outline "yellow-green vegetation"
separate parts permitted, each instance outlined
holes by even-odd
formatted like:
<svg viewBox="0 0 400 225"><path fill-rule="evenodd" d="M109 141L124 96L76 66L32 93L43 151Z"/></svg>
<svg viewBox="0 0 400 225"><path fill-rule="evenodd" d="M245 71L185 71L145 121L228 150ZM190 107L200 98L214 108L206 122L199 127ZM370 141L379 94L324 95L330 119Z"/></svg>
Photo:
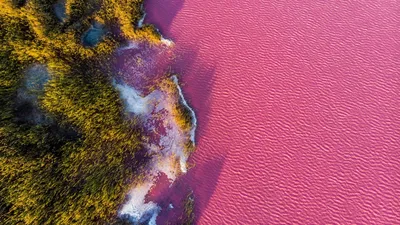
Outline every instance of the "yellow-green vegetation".
<svg viewBox="0 0 400 225"><path fill-rule="evenodd" d="M193 122L192 114L187 106L182 102L183 100L179 94L179 89L178 91L177 84L174 80L174 76L178 76L175 74L167 74L168 79L163 79L160 84L161 89L168 93L170 98L174 101L177 101L173 103L175 104L170 104L172 108L170 109L173 117L176 123L184 132L189 133L193 127ZM188 155L195 151L195 146L189 136L186 137L188 138L184 144L184 152Z"/></svg>
<svg viewBox="0 0 400 225"><path fill-rule="evenodd" d="M123 120L122 104L111 84L110 58L113 51L124 39L145 39L155 42L159 41L159 35L152 26L135 27L142 14L140 7L144 0L87 0L66 0L66 18L61 21L55 16L54 9L55 0L0 0L0 177L0 224L112 224L120 222L115 216L130 183L141 181L147 156L142 152L142 140L140 126L134 121ZM35 123L21 117L17 109L18 91L23 84L27 68L36 64L45 65L50 74L50 81L46 84L43 92L38 96L39 102L37 106L25 101L25 108L38 107L51 119L49 123ZM83 46L81 37L94 22L101 23L107 30L106 35L92 48Z"/></svg>
<svg viewBox="0 0 400 225"><path fill-rule="evenodd" d="M179 92L177 88L177 84L173 81L173 76L177 76L178 75L174 75L168 74L169 79L165 79L161 81L160 88L167 92L171 98L177 101L175 104L170 104L174 107L171 109L173 117L178 125L183 131L188 132L192 129L193 124L192 123L192 116L190 110L183 104L182 100L179 95Z"/></svg>
<svg viewBox="0 0 400 225"><path fill-rule="evenodd" d="M193 192L192 192L188 194L184 200L183 204L184 210L184 211L180 219L181 219L181 221L182 225L190 225L194 224L195 217L194 206L194 199Z"/></svg>

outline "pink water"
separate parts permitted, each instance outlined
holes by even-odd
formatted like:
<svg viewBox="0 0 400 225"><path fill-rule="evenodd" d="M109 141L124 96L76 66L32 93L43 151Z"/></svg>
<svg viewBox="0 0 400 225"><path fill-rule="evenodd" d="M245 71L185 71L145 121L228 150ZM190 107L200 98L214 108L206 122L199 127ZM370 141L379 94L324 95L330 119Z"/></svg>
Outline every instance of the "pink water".
<svg viewBox="0 0 400 225"><path fill-rule="evenodd" d="M173 39L180 55L175 69L183 74L185 96L196 111L199 123L197 134L197 150L193 157L196 166L186 178L195 191L197 224L319 224L330 223L351 224L395 224L400 222L400 3L393 0L326 1L306 0L302 1L218 0L146 0L147 21L159 27L164 36Z"/></svg>

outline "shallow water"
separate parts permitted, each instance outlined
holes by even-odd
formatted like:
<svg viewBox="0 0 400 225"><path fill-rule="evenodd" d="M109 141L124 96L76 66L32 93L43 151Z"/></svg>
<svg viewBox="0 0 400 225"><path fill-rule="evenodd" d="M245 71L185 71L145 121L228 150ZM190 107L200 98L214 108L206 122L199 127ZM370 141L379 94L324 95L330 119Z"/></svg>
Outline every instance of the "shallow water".
<svg viewBox="0 0 400 225"><path fill-rule="evenodd" d="M48 70L46 66L41 64L34 64L26 69L25 73L25 77L24 81L21 86L17 91L17 97L15 106L17 110L16 111L17 121L21 121L36 125L41 124L49 124L53 121L47 116L45 114L39 106L39 98L44 94L44 88L46 84L50 79L50 75Z"/></svg>
<svg viewBox="0 0 400 225"><path fill-rule="evenodd" d="M188 101L194 108L198 117L199 125L196 141L198 146L193 160L196 165L185 178L195 190L197 224L224 224L238 222L245 224L322 224L327 223L394 224L400 221L400 115L399 44L400 4L395 1L249 1L148 0L145 6L147 14L145 22L154 23L166 37L174 40L179 53L175 70L183 74L183 91Z"/></svg>
<svg viewBox="0 0 400 225"><path fill-rule="evenodd" d="M66 10L65 5L66 4L65 0L61 0L57 1L53 6L53 9L56 16L59 21L61 21L61 22L65 20L67 16L66 14Z"/></svg>
<svg viewBox="0 0 400 225"><path fill-rule="evenodd" d="M84 46L93 47L97 45L103 38L106 32L106 31L103 25L97 22L94 22L88 30L83 34L82 38L82 42Z"/></svg>
<svg viewBox="0 0 400 225"><path fill-rule="evenodd" d="M126 118L134 120L141 125L144 136L144 150L149 160L143 175L143 179L132 185L124 203L118 212L119 217L124 218L135 224L155 224L161 218L176 217L171 215L178 215L183 213L182 203L170 199L168 195L163 194L170 186L175 185L175 181L187 172L187 161L190 149L194 144L194 134L196 127L196 121L194 113L186 103L181 91L177 77L169 73L169 64L173 58L173 44L164 43L157 45L152 44L131 42L116 51L114 69L115 74L113 84L120 94L120 98L124 103ZM181 112L175 109L182 106L189 111L192 121L182 125ZM189 189L176 193L180 200L187 196Z"/></svg>

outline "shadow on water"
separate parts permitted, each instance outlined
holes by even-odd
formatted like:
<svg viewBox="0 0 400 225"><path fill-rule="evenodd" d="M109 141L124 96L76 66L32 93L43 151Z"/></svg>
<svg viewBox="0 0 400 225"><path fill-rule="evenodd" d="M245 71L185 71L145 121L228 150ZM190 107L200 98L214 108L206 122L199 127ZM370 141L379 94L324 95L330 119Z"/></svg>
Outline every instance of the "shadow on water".
<svg viewBox="0 0 400 225"><path fill-rule="evenodd" d="M221 155L201 164L196 165L187 175L187 181L190 185L193 190L194 194L195 202L195 215L196 213L195 222L201 217L216 189L218 182L219 177L223 167L225 160L225 156Z"/></svg>
<svg viewBox="0 0 400 225"><path fill-rule="evenodd" d="M176 180L171 186L165 174L160 175L156 185L146 198L146 202L152 201L157 203L161 210L157 218L157 224L182 224L183 203L187 196L193 191L195 202L195 218L198 219L202 216L203 212L207 207L209 201L215 191L219 176L225 160L225 156L221 155L219 156L214 156L210 159L201 160L185 175ZM211 92L213 87L214 81L213 77L215 70L210 64L206 65L198 61L198 49L182 46L176 45L176 59L172 62L171 71L178 74L182 88L183 94L190 107L195 110L197 121L196 140L197 146L202 140L201 136L205 133L209 119L211 99Z"/></svg>
<svg viewBox="0 0 400 225"><path fill-rule="evenodd" d="M174 182L171 186L165 174L159 176L157 184L146 197L146 201L155 201L161 209L157 218L157 224L182 224L185 218L184 209L184 204L186 197L193 192L195 201L194 211L195 213L195 220L199 219L206 208L209 201L216 189L216 187L220 173L224 164L225 156L219 156L198 165L193 168L185 175Z"/></svg>
<svg viewBox="0 0 400 225"><path fill-rule="evenodd" d="M176 52L177 58L172 68L173 71L181 75L180 81L183 87L184 96L190 105L194 110L196 114L198 122L198 126L196 132L196 140L198 140L206 130L209 118L210 106L211 100L210 96L213 85L213 77L215 70L212 66L206 65L198 61L198 48L192 46L198 46L197 43L192 44L186 47L182 43L175 39L174 35L170 31L171 24L176 16L183 7L186 0L170 0L166 1L156 0L147 0L144 5L146 16L144 22L153 24L160 30L161 34L168 38L172 38L173 41L178 41L175 46L178 48Z"/></svg>
<svg viewBox="0 0 400 225"><path fill-rule="evenodd" d="M154 24L160 31L164 35L170 37L170 26L173 20L177 14L182 8L185 0L170 0L166 1L154 0L147 0L144 5L145 11L146 13L145 23L150 22L146 18L151 18L150 23ZM149 7L152 10L148 10Z"/></svg>
<svg viewBox="0 0 400 225"><path fill-rule="evenodd" d="M156 0L147 0L144 6L146 14L145 23L150 23L155 25L166 38L172 38L176 45L176 57L171 68L172 72L179 73L183 94L188 103L194 110L197 118L196 143L198 146L202 142L202 138L207 131L211 111L211 107L212 100L211 96L214 83L214 76L216 68L211 62L203 62L198 58L200 44L194 40L189 43L184 43L171 32L171 26L175 18L184 5L185 0L170 0L166 1ZM196 221L201 217L217 187L218 179L223 167L225 159L224 155L217 155L210 158L201 160L196 162L196 166L189 170L188 174L180 178L170 188L164 174L158 179L165 180L160 182L164 184L155 189L153 193L146 199L158 202L162 209L157 219L157 224L176 224L180 217L174 213L182 212L182 208L179 209L179 203L193 190L195 201L195 207ZM173 209L170 208L172 202Z"/></svg>
<svg viewBox="0 0 400 225"><path fill-rule="evenodd" d="M211 94L214 82L213 78L215 71L215 67L201 63L198 59L198 50L194 48L184 48L184 50L177 52L177 58L173 67L174 72L180 74L184 96L190 106L194 109L197 118L196 141L197 143L206 131L210 116Z"/></svg>
<svg viewBox="0 0 400 225"><path fill-rule="evenodd" d="M176 44L177 49L176 53L177 57L172 68L174 72L179 73L183 94L190 107L194 110L197 118L196 141L196 146L202 142L202 137L206 134L211 112L212 94L214 83L214 76L216 68L213 64L202 62L198 56L199 48L197 43L190 43L190 47L178 41ZM225 159L224 155L217 155L210 159L201 159L201 161L196 161L196 165L177 183L184 183L193 191L195 200L195 225L201 217L217 187L218 180L224 164ZM188 192L176 191L181 195L188 196L182 193Z"/></svg>

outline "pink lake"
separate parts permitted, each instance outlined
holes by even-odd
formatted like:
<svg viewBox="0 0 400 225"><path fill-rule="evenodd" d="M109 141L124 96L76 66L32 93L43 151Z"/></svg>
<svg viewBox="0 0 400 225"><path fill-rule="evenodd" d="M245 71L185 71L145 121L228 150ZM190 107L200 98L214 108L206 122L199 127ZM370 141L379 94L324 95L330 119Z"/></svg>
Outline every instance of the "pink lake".
<svg viewBox="0 0 400 225"><path fill-rule="evenodd" d="M269 1L249 0L242 1L222 0L147 0L145 7L147 14L146 21L155 24L166 38L171 38L176 44L178 55L175 70L182 74L184 95L196 112L199 124L196 137L197 149L191 160L196 164L185 179L193 189L196 203L196 224L400 224L400 2L392 0L326 1L319 0L289 1L273 0Z"/></svg>

